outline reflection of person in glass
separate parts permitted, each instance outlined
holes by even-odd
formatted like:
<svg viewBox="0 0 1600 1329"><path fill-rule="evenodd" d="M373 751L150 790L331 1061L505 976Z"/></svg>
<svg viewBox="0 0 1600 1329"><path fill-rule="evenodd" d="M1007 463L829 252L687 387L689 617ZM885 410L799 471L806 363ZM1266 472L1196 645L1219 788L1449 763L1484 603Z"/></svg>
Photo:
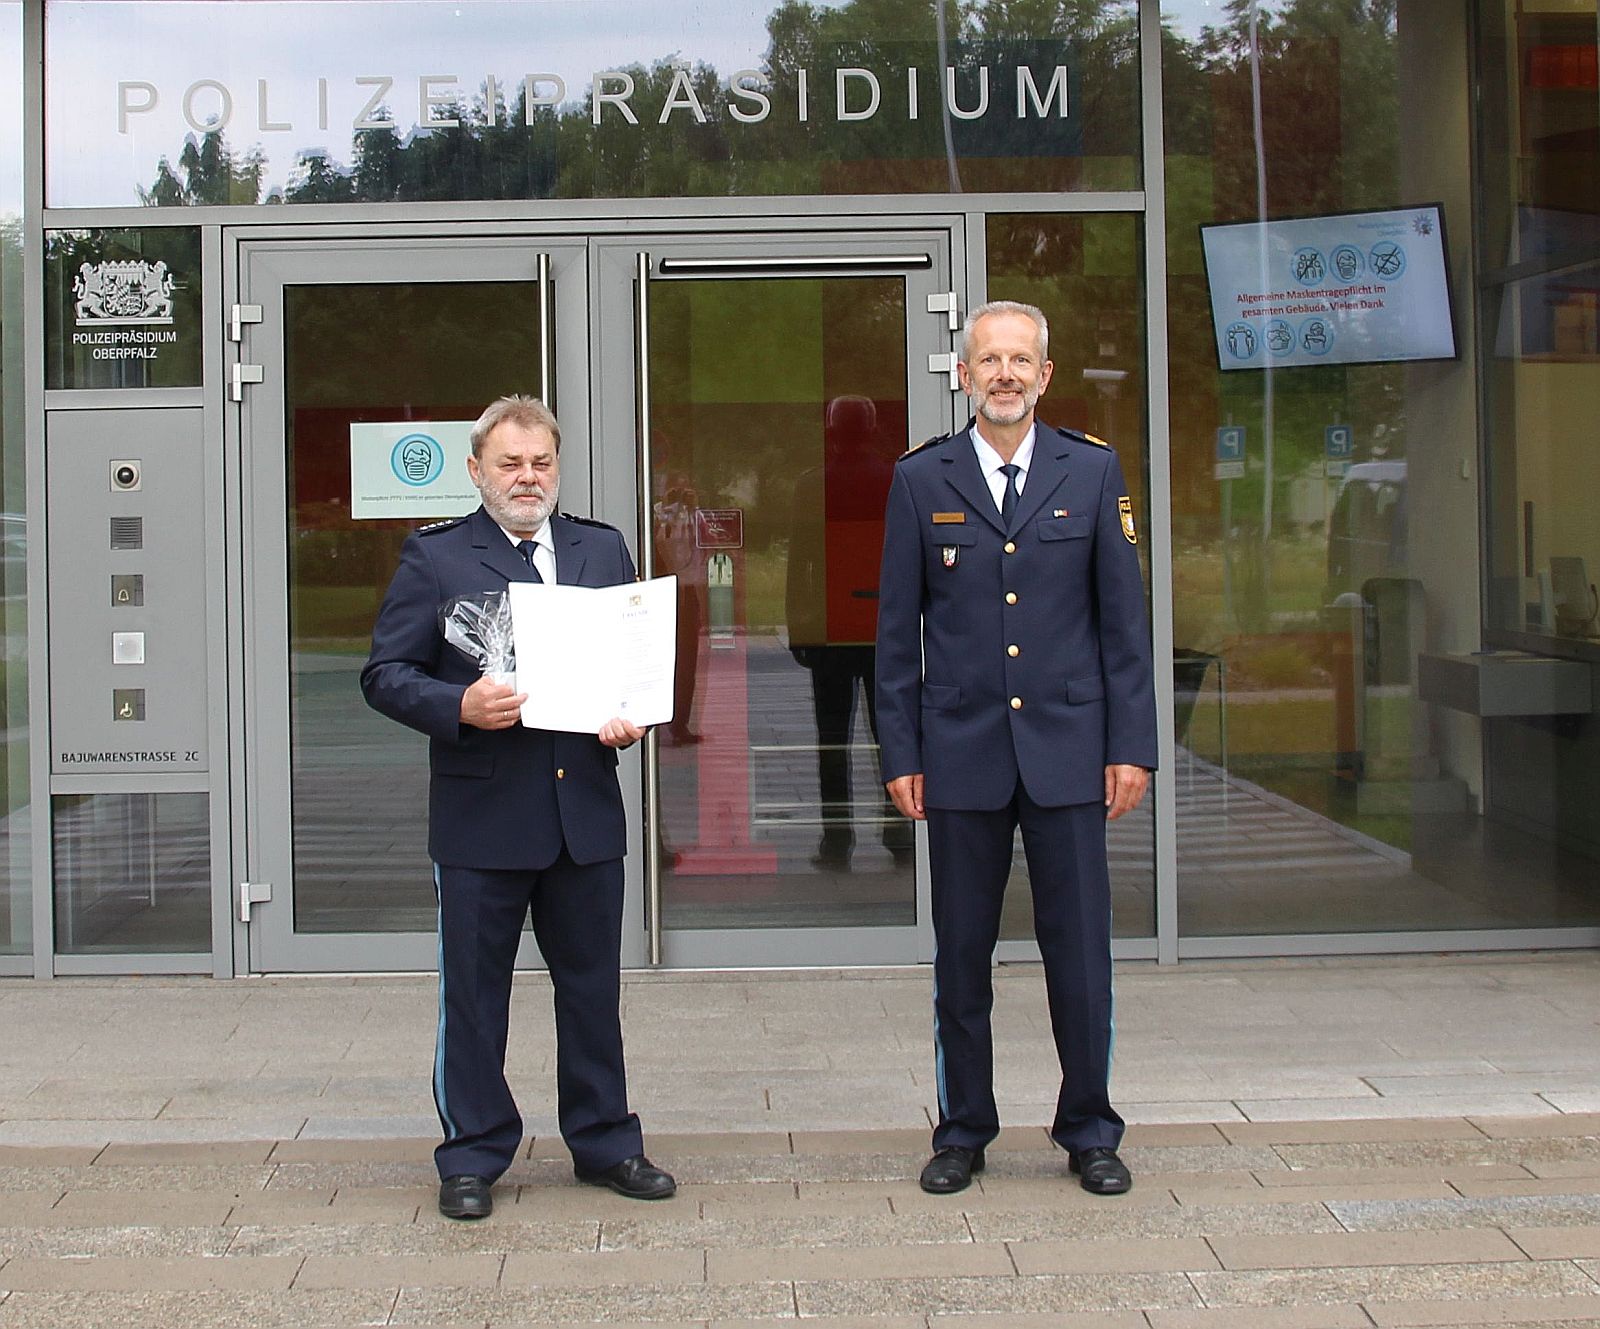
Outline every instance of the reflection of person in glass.
<svg viewBox="0 0 1600 1329"><path fill-rule="evenodd" d="M940 1118L920 1185L931 1193L954 1193L969 1185L999 1127L993 1080L991 968L1018 827L1022 834L1062 1082L1050 1133L1087 1190L1101 1195L1126 1192L1132 1179L1116 1153L1124 1123L1108 1100L1112 1031L1111 908L1105 824L1139 804L1157 758L1151 646L1131 502L1116 454L1086 435L1035 422L1035 408L1051 379L1045 316L1034 306L995 301L969 314L958 372L977 416L968 428L908 453L896 466L885 518L877 643L878 699L883 775L898 809L927 824L935 950L935 1036Z"/></svg>
<svg viewBox="0 0 1600 1329"><path fill-rule="evenodd" d="M795 660L809 671L817 739L817 768L823 827L812 863L822 869L847 869L855 846L850 740L860 697L864 692L869 729L877 742L876 704L873 692L876 589L873 583L875 553L880 544L883 506L892 474L892 458L879 434L876 407L866 396L844 395L828 402L824 424L824 465L806 470L796 481L787 574L786 609L789 648ZM883 826L883 843L899 860L910 855L912 843L908 825L896 815L883 816L874 787L874 811Z"/></svg>
<svg viewBox="0 0 1600 1329"><path fill-rule="evenodd" d="M678 591L676 666L674 685L674 718L660 735L667 744L686 745L701 741L690 723L696 688L698 656L703 616L700 603L705 594L705 567L698 555L694 535L695 512L698 504L694 489L683 474L667 471L653 506L656 576L676 575Z"/></svg>

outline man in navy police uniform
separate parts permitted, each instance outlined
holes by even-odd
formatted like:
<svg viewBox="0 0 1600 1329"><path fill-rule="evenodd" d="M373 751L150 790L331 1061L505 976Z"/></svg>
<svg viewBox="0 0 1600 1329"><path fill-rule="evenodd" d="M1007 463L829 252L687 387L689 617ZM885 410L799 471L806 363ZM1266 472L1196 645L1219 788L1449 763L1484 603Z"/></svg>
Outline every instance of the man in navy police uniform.
<svg viewBox="0 0 1600 1329"><path fill-rule="evenodd" d="M369 705L430 737L429 843L439 904L440 1006L433 1090L445 1138L436 1151L442 1214L457 1219L485 1218L492 1210L491 1185L515 1159L524 1128L504 1074L512 971L523 924L529 915L554 986L559 1124L579 1179L640 1200L671 1196L675 1181L644 1158L640 1123L628 1107L619 1012L625 816L616 773L617 751L642 737L643 730L617 717L595 735L540 731L519 724L524 695L490 679L442 636L441 615L455 598L502 590L513 580L603 586L635 580L634 566L620 532L602 523L558 515L560 426L544 404L524 396L494 401L473 426L468 469L483 505L465 518L427 527L409 536L376 622L361 685ZM553 642L550 650L582 650L581 643Z"/></svg>
<svg viewBox="0 0 1600 1329"><path fill-rule="evenodd" d="M935 1046L940 1115L921 1185L932 1194L961 1191L984 1165L984 1150L1000 1130L993 1090L991 965L1017 828L1021 827L1062 1081L1051 1132L1087 1191L1122 1194L1132 1181L1116 1152L1124 1127L1107 1096L1112 1034L1111 919L1105 823L1138 805L1157 760L1151 650L1131 506L1116 455L1097 440L1035 421L1035 406L1050 382L1046 319L1034 306L998 300L971 312L958 371L977 414L969 428L906 453L897 464L887 504L877 635L876 684L883 778L900 812L928 823L935 939Z"/></svg>

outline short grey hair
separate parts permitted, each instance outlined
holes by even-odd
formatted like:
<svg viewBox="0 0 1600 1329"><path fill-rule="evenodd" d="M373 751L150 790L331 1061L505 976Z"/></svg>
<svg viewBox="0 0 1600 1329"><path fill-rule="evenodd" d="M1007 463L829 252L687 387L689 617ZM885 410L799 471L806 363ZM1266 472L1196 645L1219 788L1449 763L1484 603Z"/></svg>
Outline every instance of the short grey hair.
<svg viewBox="0 0 1600 1329"><path fill-rule="evenodd" d="M970 365L973 331L978 321L991 315L1012 314L1027 317L1037 326L1037 353L1041 363L1048 358L1048 322L1042 310L1035 305L1009 300L993 300L985 303L969 311L963 326L961 361Z"/></svg>
<svg viewBox="0 0 1600 1329"><path fill-rule="evenodd" d="M470 434L472 456L479 459L489 434L502 423L511 422L525 429L545 429L551 434L557 455L560 451L561 431L556 418L543 402L531 396L514 394L498 398L488 406L473 425Z"/></svg>

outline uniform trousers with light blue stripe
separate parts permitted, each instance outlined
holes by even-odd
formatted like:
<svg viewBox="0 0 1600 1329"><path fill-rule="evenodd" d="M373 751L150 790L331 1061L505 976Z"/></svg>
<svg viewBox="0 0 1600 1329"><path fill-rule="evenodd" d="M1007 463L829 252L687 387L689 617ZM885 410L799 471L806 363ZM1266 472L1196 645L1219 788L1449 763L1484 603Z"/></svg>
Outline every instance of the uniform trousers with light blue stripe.
<svg viewBox="0 0 1600 1329"><path fill-rule="evenodd" d="M437 865L436 878L440 909L440 1015L434 1079L435 1099L446 1138L434 1153L440 1176L472 1175L494 1180L511 1165L523 1140L523 1122L504 1074L512 974L524 922L531 915L534 935L552 978L557 1042L557 1100L560 1131L578 1169L597 1172L642 1152L642 1128L628 1108L619 1008L620 992L619 954L623 893L623 865L620 859L585 865L574 864L564 848L552 866L539 870L500 871Z"/></svg>
<svg viewBox="0 0 1600 1329"><path fill-rule="evenodd" d="M1072 1154L1093 1147L1118 1147L1125 1125L1109 1103L1108 1084L1113 1039L1110 893L1104 807L1098 803L1045 807L1033 803L1019 783L1009 805L994 812L927 808L935 942L935 1048L940 1114L932 1146L982 1149L998 1135L999 1122L993 1087L992 966L1016 831L1020 825L1032 891L1035 931L1044 968L1049 1008L1062 1079L1050 1136Z"/></svg>

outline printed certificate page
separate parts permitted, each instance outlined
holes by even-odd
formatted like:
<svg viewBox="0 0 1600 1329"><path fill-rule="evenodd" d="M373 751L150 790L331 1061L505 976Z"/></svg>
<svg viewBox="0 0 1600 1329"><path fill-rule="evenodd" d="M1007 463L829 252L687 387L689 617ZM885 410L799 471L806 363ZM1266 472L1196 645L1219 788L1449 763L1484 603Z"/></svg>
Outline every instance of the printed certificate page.
<svg viewBox="0 0 1600 1329"><path fill-rule="evenodd" d="M517 666L516 689L528 695L521 711L521 723L530 728L595 734L609 720L621 717L641 727L670 721L673 713L677 596L675 575L600 588L515 582L509 586Z"/></svg>

